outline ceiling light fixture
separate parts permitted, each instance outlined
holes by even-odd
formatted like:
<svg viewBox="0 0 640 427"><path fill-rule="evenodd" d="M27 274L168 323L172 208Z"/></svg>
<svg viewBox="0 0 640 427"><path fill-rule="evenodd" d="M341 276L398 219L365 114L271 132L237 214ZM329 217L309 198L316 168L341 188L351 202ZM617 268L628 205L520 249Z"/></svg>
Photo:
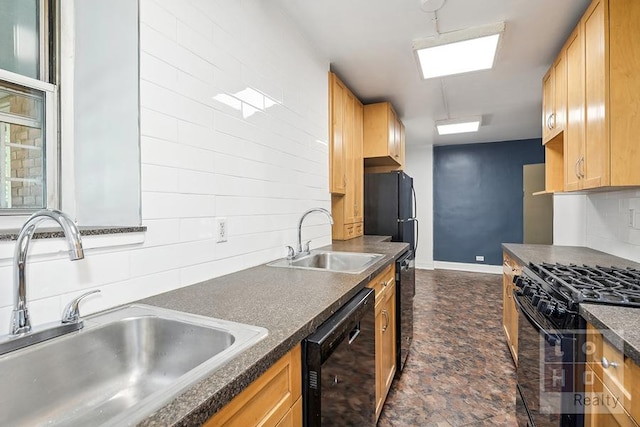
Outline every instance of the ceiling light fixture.
<svg viewBox="0 0 640 427"><path fill-rule="evenodd" d="M413 49L421 73L424 79L488 69L493 67L500 37L505 27L504 23L490 25L441 34L435 37L413 41Z"/></svg>
<svg viewBox="0 0 640 427"><path fill-rule="evenodd" d="M436 121L436 127L439 135L443 135L463 133L476 132L478 131L481 123L481 116L476 116L460 119L456 119Z"/></svg>

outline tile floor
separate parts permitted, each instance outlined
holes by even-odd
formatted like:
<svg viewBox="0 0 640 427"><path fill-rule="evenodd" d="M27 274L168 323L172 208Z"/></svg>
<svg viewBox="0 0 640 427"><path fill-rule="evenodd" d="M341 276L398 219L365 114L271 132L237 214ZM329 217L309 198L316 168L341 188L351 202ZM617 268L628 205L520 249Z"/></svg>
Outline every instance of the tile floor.
<svg viewBox="0 0 640 427"><path fill-rule="evenodd" d="M414 342L401 378L395 380L378 423L380 427L394 426L445 427L472 426L512 427L516 425L515 414L515 369L502 332L502 276L441 270L432 271L416 270L416 295L414 303Z"/></svg>

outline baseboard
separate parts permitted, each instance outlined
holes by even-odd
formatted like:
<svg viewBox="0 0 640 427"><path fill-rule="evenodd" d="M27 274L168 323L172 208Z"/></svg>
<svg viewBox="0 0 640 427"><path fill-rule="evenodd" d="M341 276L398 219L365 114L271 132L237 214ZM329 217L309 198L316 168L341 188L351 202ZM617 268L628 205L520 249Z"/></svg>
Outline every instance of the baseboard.
<svg viewBox="0 0 640 427"><path fill-rule="evenodd" d="M416 262L415 267L416 269L429 270L434 270L434 263L432 262Z"/></svg>
<svg viewBox="0 0 640 427"><path fill-rule="evenodd" d="M468 263L444 262L442 261L434 261L434 268L437 269L452 270L473 272L495 274L503 274L503 267L500 265L474 264Z"/></svg>

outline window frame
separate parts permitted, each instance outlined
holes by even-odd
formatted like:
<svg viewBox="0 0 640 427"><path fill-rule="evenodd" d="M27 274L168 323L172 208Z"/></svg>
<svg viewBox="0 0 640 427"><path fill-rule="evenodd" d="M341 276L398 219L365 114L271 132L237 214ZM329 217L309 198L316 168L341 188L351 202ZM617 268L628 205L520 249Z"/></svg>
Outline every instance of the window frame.
<svg viewBox="0 0 640 427"><path fill-rule="evenodd" d="M58 85L54 83L57 75L56 70L56 48L58 44L58 39L55 30L55 12L58 3L54 0L38 0L39 20L39 79L26 76L6 70L0 68L0 87L4 82L25 88L43 92L43 120L44 154L45 158L43 165L44 208L60 209L60 176L59 101L59 90ZM29 215L41 208L0 208L0 218ZM0 228L4 228L4 221L0 224Z"/></svg>

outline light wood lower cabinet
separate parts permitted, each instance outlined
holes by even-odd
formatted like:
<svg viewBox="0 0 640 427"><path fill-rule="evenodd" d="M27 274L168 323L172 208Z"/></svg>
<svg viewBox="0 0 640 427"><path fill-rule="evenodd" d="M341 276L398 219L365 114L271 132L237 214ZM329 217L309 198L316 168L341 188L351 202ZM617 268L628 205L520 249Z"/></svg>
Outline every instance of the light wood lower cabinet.
<svg viewBox="0 0 640 427"><path fill-rule="evenodd" d="M396 298L395 275L395 264L391 264L367 285L375 290L376 356L376 419L379 417L394 377L396 369Z"/></svg>
<svg viewBox="0 0 640 427"><path fill-rule="evenodd" d="M503 326L508 346L513 358L515 364L517 365L518 333L518 316L513 295L514 284L513 283L513 276L521 274L522 266L505 252L503 252Z"/></svg>
<svg viewBox="0 0 640 427"><path fill-rule="evenodd" d="M612 427L619 426L638 427L640 419L640 367L629 358L625 356L621 350L604 339L600 331L588 323L587 328L587 342L585 346L586 356L584 405L585 409L585 427Z"/></svg>
<svg viewBox="0 0 640 427"><path fill-rule="evenodd" d="M301 347L299 343L295 348L285 355L263 374L204 424L205 427L244 427L259 426L298 427L302 426L301 369Z"/></svg>

